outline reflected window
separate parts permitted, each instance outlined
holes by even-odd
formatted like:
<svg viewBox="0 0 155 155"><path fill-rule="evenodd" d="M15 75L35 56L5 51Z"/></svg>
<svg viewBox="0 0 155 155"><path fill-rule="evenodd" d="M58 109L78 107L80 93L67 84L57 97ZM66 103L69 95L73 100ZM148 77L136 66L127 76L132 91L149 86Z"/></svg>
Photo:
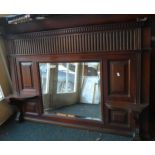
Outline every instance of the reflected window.
<svg viewBox="0 0 155 155"><path fill-rule="evenodd" d="M41 78L42 92L43 94L47 93L47 82L48 80L47 71L49 68L48 63L42 63L40 66L40 72Z"/></svg>
<svg viewBox="0 0 155 155"><path fill-rule="evenodd" d="M58 74L57 78L58 76L57 87L57 93L72 93L76 91L77 79L77 68L78 64L76 63L59 63L58 66Z"/></svg>
<svg viewBox="0 0 155 155"><path fill-rule="evenodd" d="M41 63L39 64L40 68L40 72L42 91L42 98L43 102L44 114L49 114L47 115L54 114L59 116L68 117L81 117L87 119L92 119L101 120L101 104L100 81L100 62L73 62L71 63Z"/></svg>

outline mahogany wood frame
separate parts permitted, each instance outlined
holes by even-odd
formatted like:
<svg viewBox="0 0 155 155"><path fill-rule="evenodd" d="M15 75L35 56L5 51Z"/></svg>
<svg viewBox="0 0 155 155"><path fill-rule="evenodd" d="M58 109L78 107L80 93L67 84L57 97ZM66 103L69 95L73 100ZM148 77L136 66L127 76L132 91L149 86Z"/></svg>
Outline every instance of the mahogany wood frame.
<svg viewBox="0 0 155 155"><path fill-rule="evenodd" d="M119 23L98 25L88 25L76 27L53 30L36 32L7 35L7 48L10 65L10 71L13 83L14 93L25 95L31 94L40 96L35 102L29 102L23 107L25 112L25 118L57 123L59 124L66 125L75 126L97 130L106 131L128 135L132 135L136 125L135 124L132 110L135 110L133 105L137 105L136 110L138 109L138 105L145 104L150 106L150 90L151 42L151 29L147 22L127 21L128 22L117 21ZM101 89L102 99L101 97L102 105L102 115L103 121L86 120L82 120L74 118L69 118L59 117L54 115L49 117L43 115L43 108L41 96L41 92L38 62L64 62L87 61L92 61L95 60L101 62ZM114 79L116 69L119 70L123 76L121 80ZM29 77L25 77L30 80L23 85L23 76L26 76L26 72ZM29 66L25 67L21 64L25 62L31 62ZM17 28L14 33L17 33ZM48 27L43 29L47 30ZM146 132L143 128L142 131ZM121 89L119 86L120 83Z"/></svg>

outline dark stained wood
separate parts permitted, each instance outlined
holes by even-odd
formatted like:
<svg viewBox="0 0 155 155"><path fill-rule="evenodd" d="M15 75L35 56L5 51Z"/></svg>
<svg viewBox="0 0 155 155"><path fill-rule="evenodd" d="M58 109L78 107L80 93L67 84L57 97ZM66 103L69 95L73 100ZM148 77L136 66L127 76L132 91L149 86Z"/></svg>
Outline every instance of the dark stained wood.
<svg viewBox="0 0 155 155"><path fill-rule="evenodd" d="M139 44L142 44L144 50L145 49L149 49L150 48L151 50L151 40L150 42L151 35L151 31L150 27L144 27L146 28L142 28L144 29L140 31L143 31L139 33L143 33L138 37L143 38L141 42L139 38ZM141 36L142 35L144 36Z"/></svg>
<svg viewBox="0 0 155 155"><path fill-rule="evenodd" d="M29 95L29 94L33 95L37 95L39 94L38 75L37 76L38 71L37 64L31 60L27 59L27 61L21 61L17 59L16 58L16 63L18 76L16 76L19 82L18 81L19 86L19 90L18 90L20 94L25 95Z"/></svg>
<svg viewBox="0 0 155 155"><path fill-rule="evenodd" d="M141 125L139 119L140 114L146 106L152 105L153 101L153 97L150 97L153 90L150 87L151 69L150 65L154 66L150 59L155 60L151 56L151 35L150 26L147 22L139 20L147 15L74 15L58 15L42 21L37 21L30 23L18 25L9 25L7 28L9 33L11 32L16 34L7 34L8 55L10 58L10 68L15 93L16 92L20 95L37 95L38 98L27 102L23 108L26 118L40 120L62 124L68 124L71 126L77 126L99 130L133 135L133 133L139 135L139 130L146 127L148 125ZM80 62L82 61L99 61L101 64L101 101L102 121L86 120L77 118L63 117L54 115L50 116L43 115L43 105L42 100L39 67L39 62ZM146 135L149 131L143 130ZM148 20L152 17L150 14ZM138 130L138 134L134 131ZM145 123L143 120L141 124Z"/></svg>
<svg viewBox="0 0 155 155"><path fill-rule="evenodd" d="M16 106L18 111L17 112L16 117L16 121L20 122L23 121L24 117L23 117L24 115L23 106L25 106L25 104L28 104L26 103L34 99L38 98L38 96L26 95L21 95L13 94L11 95L10 95L6 97L5 98L5 99L9 104L14 105Z"/></svg>
<svg viewBox="0 0 155 155"><path fill-rule="evenodd" d="M88 61L97 61L104 62L102 66L101 67L104 72L102 73L101 71L101 79L104 79L104 85L101 81L101 93L103 94L104 91L104 99L103 97L102 99L102 103L101 105L102 109L108 110L108 113L105 115L104 110L102 110L103 114L103 120L108 119L108 121L107 122L103 121L103 125L102 127L106 126L110 128L118 128L122 130L126 130L130 131L132 125L131 120L130 112L125 109L117 108L112 111L106 107L105 103L109 101L109 100L113 102L114 103L122 103L122 107L124 105L128 106L128 104L133 103L136 101L136 91L135 86L136 88L136 83L132 83L137 80L135 79L137 78L132 77L136 71L132 71L135 70L136 63L137 53L133 53L127 52L124 55L124 52L107 52L109 53L103 52L105 53L97 53L85 54L57 55L46 55L38 56L40 55L22 56L16 56L17 62L31 62L35 63L40 62L67 62ZM109 62L110 60L115 67L116 64L116 69L120 69L121 73L120 73L124 80L120 79L120 83L123 82L122 85L124 85L122 90L120 92L120 89L118 81L113 83L119 86L116 87L117 90L114 93L110 94L108 98L105 98L106 96L105 92L109 89L109 86L105 84L108 83L108 79L104 77L108 76L107 71L108 70L110 71L105 63L105 62ZM38 108L36 104L32 103L27 103L26 106L25 110L26 114L30 114L33 113L33 115L37 114L36 112ZM36 80L40 76L36 76ZM125 105L122 101L126 101ZM132 79L133 82L132 82L128 79Z"/></svg>
<svg viewBox="0 0 155 155"><path fill-rule="evenodd" d="M136 121L133 123L135 123L134 125L133 140L137 141L141 140L140 130L143 130L139 127L143 127L141 125L142 122L141 122L143 118L141 117L143 116L144 118L144 115L142 115L143 110L144 111L148 108L149 104L126 104L126 106L122 106L122 105L118 103L117 105L113 105L113 103L108 103L106 104L109 109L114 109L119 108L123 109L122 108L127 110L131 112L132 112L134 121ZM125 121L126 119L127 118L125 114L123 115L125 116L117 117L120 115L115 115L117 116L115 121L118 121L122 123L122 121L123 117ZM150 132L149 129L147 133L145 133L150 140L150 134L147 134ZM111 118L110 120L111 116L109 119L109 120L111 124ZM146 138L145 136L144 140ZM118 114L118 111L117 112ZM120 111L119 112L120 114Z"/></svg>
<svg viewBox="0 0 155 155"><path fill-rule="evenodd" d="M150 61L151 57L151 51L147 51L149 52L143 52L142 56L142 60L141 65L142 63L142 69L141 73L142 81L141 86L142 84L141 89L141 102L144 103L150 103L150 87L151 89L150 85L152 85L150 81L151 75L151 64L150 66L151 60Z"/></svg>
<svg viewBox="0 0 155 155"><path fill-rule="evenodd" d="M128 124L128 112L121 109L117 109L119 110L115 109L115 110L109 109L109 123L117 126L119 125L117 124L124 125Z"/></svg>
<svg viewBox="0 0 155 155"><path fill-rule="evenodd" d="M129 82L128 77L129 77L128 73L130 72L129 70L130 64L128 60L124 61L122 61L118 60L120 61L113 60L115 61L111 60L113 61L109 61L109 95L118 95L122 94L127 95L129 94L129 85L128 87Z"/></svg>
<svg viewBox="0 0 155 155"><path fill-rule="evenodd" d="M24 95L29 94L35 94L34 82L34 78L32 68L33 62L18 62L17 60L17 68L18 76L19 84L19 88L20 94Z"/></svg>
<svg viewBox="0 0 155 155"><path fill-rule="evenodd" d="M106 76L106 80L104 82L104 88L105 102L113 101L114 102L126 101L127 102L136 102L136 84L137 86L136 77L136 69L135 67L137 63L136 56L137 58L137 55L132 53L121 54L117 55L118 54L108 55L108 54L104 57L106 57L104 68L104 76Z"/></svg>
<svg viewBox="0 0 155 155"><path fill-rule="evenodd" d="M69 54L73 53L77 54L78 53L100 52L107 51L105 52L114 51L132 51L141 50L142 46L141 29L145 26L145 22L139 22L137 23L128 23L112 24L102 25L86 26L74 28L62 29L49 31L37 32L9 36L8 45L8 50L9 54L23 55L38 54ZM144 31L144 34L148 31ZM34 42L34 44L31 43Z"/></svg>
<svg viewBox="0 0 155 155"><path fill-rule="evenodd" d="M41 101L41 97L39 95L38 98L28 100L26 103L26 104L23 105L23 110L25 114L37 115L41 115L43 113L43 109L41 109L42 105Z"/></svg>
<svg viewBox="0 0 155 155"><path fill-rule="evenodd" d="M95 14L83 15L78 15L74 14L76 15L51 15L51 18L50 18L43 20L35 20L31 22L27 23L23 23L15 25L6 25L5 29L6 33L18 33L33 32L54 29L59 29L71 27L76 27L88 25L95 25L111 23L129 22L133 21L135 22L137 21L141 21L141 19L148 18L148 20L155 16L154 15L144 14L135 14L137 15L131 14L124 14L126 15L120 14L114 14L116 15L109 14L93 15Z"/></svg>
<svg viewBox="0 0 155 155"><path fill-rule="evenodd" d="M22 62L20 65L21 71L21 73L22 77L21 75L22 87L24 89L30 89L34 87L33 81L32 70L32 63L30 62L31 63L26 63Z"/></svg>

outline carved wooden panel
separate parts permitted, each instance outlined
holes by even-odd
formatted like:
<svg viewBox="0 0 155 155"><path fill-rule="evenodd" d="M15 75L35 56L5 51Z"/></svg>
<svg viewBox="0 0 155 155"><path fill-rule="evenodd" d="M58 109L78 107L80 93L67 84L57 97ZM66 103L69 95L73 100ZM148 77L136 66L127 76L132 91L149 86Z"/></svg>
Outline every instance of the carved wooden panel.
<svg viewBox="0 0 155 155"><path fill-rule="evenodd" d="M104 77L106 77L104 83L105 100L105 102L132 102L132 103L136 102L137 99L138 101L138 96L136 92L137 91L136 89L139 82L136 80L138 72L137 68L137 64L138 65L136 57L137 57L136 54L124 54L120 55L107 55L106 58L107 59L104 63Z"/></svg>
<svg viewBox="0 0 155 155"><path fill-rule="evenodd" d="M17 60L17 69L18 77L17 75L18 79L19 89L20 94L34 94L34 95L38 94L38 79L39 77L37 76L36 69L36 64L34 62L28 61L24 62L20 61Z"/></svg>
<svg viewBox="0 0 155 155"><path fill-rule="evenodd" d="M35 115L38 114L38 105L39 107L38 103L37 103L33 101L34 102L28 102L24 105L24 109L25 113L31 114Z"/></svg>
<svg viewBox="0 0 155 155"><path fill-rule="evenodd" d="M115 61L115 60L113 61L109 61L109 95L129 95L129 86L130 80L129 82L130 77L129 79L130 73L130 60L123 60L117 61L119 60Z"/></svg>
<svg viewBox="0 0 155 155"><path fill-rule="evenodd" d="M109 125L121 126L124 127L122 126L126 127L129 127L129 121L130 123L129 119L128 112L124 110L118 109L109 109L108 112L108 117L109 115L108 120Z"/></svg>
<svg viewBox="0 0 155 155"><path fill-rule="evenodd" d="M25 103L23 109L26 114L37 115L39 115L43 113L43 110L40 97L34 99L30 99L27 103L26 101L26 105Z"/></svg>
<svg viewBox="0 0 155 155"><path fill-rule="evenodd" d="M20 63L21 71L21 77L22 89L31 89L32 88L33 90L34 85L33 81L32 66L32 62L28 62L24 63L26 62L22 62Z"/></svg>
<svg viewBox="0 0 155 155"><path fill-rule="evenodd" d="M99 25L71 28L55 30L40 32L36 32L16 35L10 36L8 40L8 53L11 54L21 55L40 54L58 54L81 53L99 52L120 51L142 50L142 42L141 38L142 34L142 23L123 23L121 24L113 24Z"/></svg>

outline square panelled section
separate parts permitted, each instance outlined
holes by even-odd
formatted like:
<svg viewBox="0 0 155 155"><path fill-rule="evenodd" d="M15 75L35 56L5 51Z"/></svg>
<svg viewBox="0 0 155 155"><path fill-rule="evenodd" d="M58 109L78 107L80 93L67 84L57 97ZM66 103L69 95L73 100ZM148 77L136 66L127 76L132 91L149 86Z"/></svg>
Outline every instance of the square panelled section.
<svg viewBox="0 0 155 155"><path fill-rule="evenodd" d="M21 79L22 89L32 89L34 87L32 69L32 62L22 62L20 63L21 75Z"/></svg>
<svg viewBox="0 0 155 155"><path fill-rule="evenodd" d="M131 125L129 125L130 123L128 113L129 112L121 109L108 109L108 121L109 125L119 126L127 128Z"/></svg>
<svg viewBox="0 0 155 155"><path fill-rule="evenodd" d="M16 59L17 67L17 76L18 82L19 92L21 96L39 96L39 90L38 79L37 64L31 60L24 60L22 59L24 58L20 57ZM23 107L25 113L28 114L38 115L42 112L41 108L42 106L40 100L40 98L39 97L30 100L25 103Z"/></svg>
<svg viewBox="0 0 155 155"><path fill-rule="evenodd" d="M31 101L27 102L24 106L24 110L26 114L28 114L37 115L39 112L38 105L39 104L34 101Z"/></svg>
<svg viewBox="0 0 155 155"><path fill-rule="evenodd" d="M112 61L112 60L108 62L109 74L109 90L108 95L130 95L129 84L130 80L129 82L130 77L129 79L130 71L130 60L126 60L114 61L116 60Z"/></svg>
<svg viewBox="0 0 155 155"><path fill-rule="evenodd" d="M104 70L103 72L105 76L104 86L105 98L105 102L109 103L110 102L128 102L132 103L136 101L136 75L137 73L136 72L137 68L136 55L128 54L120 55L108 55L104 64Z"/></svg>
<svg viewBox="0 0 155 155"><path fill-rule="evenodd" d="M17 75L18 81L19 93L22 95L38 95L39 93L38 77L39 78L37 75L37 66L35 62L28 60L29 61L24 61L20 60L20 58L16 60L17 62L17 69L18 77Z"/></svg>

